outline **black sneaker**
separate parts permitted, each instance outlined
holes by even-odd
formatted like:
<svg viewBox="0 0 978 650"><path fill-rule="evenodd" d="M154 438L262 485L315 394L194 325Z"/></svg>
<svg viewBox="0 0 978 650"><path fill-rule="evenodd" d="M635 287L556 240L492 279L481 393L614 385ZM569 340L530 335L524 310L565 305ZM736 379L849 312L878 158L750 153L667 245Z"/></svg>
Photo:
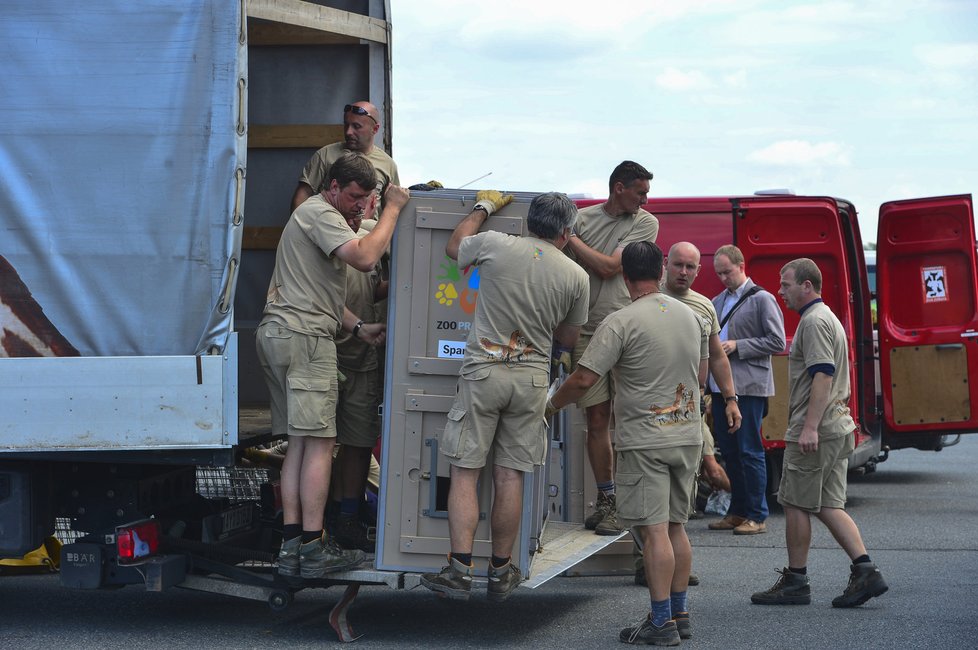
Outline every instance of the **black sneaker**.
<svg viewBox="0 0 978 650"><path fill-rule="evenodd" d="M300 576L304 579L315 579L322 578L325 574L349 569L361 563L365 558L365 554L358 550L343 550L330 538L324 533L321 538L301 545L299 551Z"/></svg>
<svg viewBox="0 0 978 650"><path fill-rule="evenodd" d="M680 644L681 638L675 621L669 620L660 627L653 624L650 613L646 618L632 626L622 629L619 636L619 640L626 643L640 645L675 646Z"/></svg>
<svg viewBox="0 0 978 650"><path fill-rule="evenodd" d="M493 567L491 561L488 570L488 579L487 596L488 600L495 602L501 602L507 599L518 586L522 580L522 575L518 568L514 566L511 562L500 568Z"/></svg>
<svg viewBox="0 0 978 650"><path fill-rule="evenodd" d="M367 553L376 553L376 540L370 538L369 532L361 523L357 515L339 515L332 530L332 537L341 548L348 549L357 549Z"/></svg>
<svg viewBox="0 0 978 650"><path fill-rule="evenodd" d="M754 593L751 597L751 601L756 604L778 605L797 604L811 604L811 597L809 579L807 575L795 574L785 568L779 572L781 576L775 584L768 590Z"/></svg>
<svg viewBox="0 0 978 650"><path fill-rule="evenodd" d="M685 640L693 638L693 634L692 632L689 612L681 612L674 615L672 619L676 624L679 635L681 639Z"/></svg>
<svg viewBox="0 0 978 650"><path fill-rule="evenodd" d="M473 566L467 566L453 558L449 557L449 565L445 567L438 573L427 573L422 575L420 579L422 585L444 597L456 600L468 600L471 592Z"/></svg>
<svg viewBox="0 0 978 650"><path fill-rule="evenodd" d="M888 586L874 563L851 564L851 572L848 584L843 594L832 601L832 606L838 608L847 608L860 606L873 597L879 596L888 591Z"/></svg>

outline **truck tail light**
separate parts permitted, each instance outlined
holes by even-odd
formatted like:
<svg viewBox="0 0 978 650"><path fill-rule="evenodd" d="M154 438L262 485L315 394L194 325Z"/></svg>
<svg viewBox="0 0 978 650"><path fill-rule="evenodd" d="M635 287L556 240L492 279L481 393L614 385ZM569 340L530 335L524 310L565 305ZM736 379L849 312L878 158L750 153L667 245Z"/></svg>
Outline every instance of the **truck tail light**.
<svg viewBox="0 0 978 650"><path fill-rule="evenodd" d="M160 526L156 520L146 520L121 526L116 529L116 543L119 562L123 564L136 562L159 552Z"/></svg>

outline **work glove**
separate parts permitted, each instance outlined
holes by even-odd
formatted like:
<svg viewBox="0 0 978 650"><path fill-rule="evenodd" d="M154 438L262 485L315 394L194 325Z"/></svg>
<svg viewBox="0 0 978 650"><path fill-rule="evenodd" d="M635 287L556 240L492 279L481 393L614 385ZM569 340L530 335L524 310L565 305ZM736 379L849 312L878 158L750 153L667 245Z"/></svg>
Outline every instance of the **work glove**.
<svg viewBox="0 0 978 650"><path fill-rule="evenodd" d="M477 192L476 197L476 203L473 209L480 208L485 210L489 216L498 210L509 204L513 199L513 195L505 195L498 191L494 190L482 190Z"/></svg>
<svg viewBox="0 0 978 650"><path fill-rule="evenodd" d="M551 362L553 372L558 372L561 368L566 373L570 373L571 361L571 348L563 346L554 345L552 349Z"/></svg>

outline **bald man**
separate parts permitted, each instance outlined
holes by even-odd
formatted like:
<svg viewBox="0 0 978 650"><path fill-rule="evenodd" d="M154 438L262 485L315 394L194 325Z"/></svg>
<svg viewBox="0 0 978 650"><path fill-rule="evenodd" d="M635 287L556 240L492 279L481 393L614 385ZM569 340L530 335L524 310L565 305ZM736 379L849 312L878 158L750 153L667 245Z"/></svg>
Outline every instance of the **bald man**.
<svg viewBox="0 0 978 650"><path fill-rule="evenodd" d="M381 200L377 202L376 213L367 217L376 217L381 211L384 194L388 186L400 184L397 167L392 158L380 148L374 146L374 139L379 130L379 114L377 108L369 102L361 101L344 106L344 140L319 149L310 159L303 170L293 196L291 206L292 212L307 199L322 190L330 168L346 151L358 152L367 158L377 172L377 195Z"/></svg>
<svg viewBox="0 0 978 650"><path fill-rule="evenodd" d="M714 307L709 298L691 289L692 285L701 269L701 254L698 248L690 242L677 242L670 248L666 262L666 281L663 293L678 299L691 308L710 329L708 371L715 377L723 395L730 397L736 395L730 365L719 338L719 321ZM713 484L722 484L728 481L726 475L715 459L713 440L704 418L703 430L704 438L704 453L702 470ZM741 416L736 398L726 400L725 411L730 431L739 428ZM700 364L700 386L705 389L707 364Z"/></svg>

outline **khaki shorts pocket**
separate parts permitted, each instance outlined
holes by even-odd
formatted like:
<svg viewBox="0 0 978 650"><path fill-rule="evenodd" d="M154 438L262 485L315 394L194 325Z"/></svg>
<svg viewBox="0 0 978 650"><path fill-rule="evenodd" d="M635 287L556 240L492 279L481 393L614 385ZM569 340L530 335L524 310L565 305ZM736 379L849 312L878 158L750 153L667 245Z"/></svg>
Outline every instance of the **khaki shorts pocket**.
<svg viewBox="0 0 978 650"><path fill-rule="evenodd" d="M332 428L334 423L336 402L335 388L328 379L314 378L287 377L288 389L288 416L290 428L301 431L319 431Z"/></svg>
<svg viewBox="0 0 978 650"><path fill-rule="evenodd" d="M621 518L632 521L645 519L648 511L645 495L645 476L640 473L633 473L619 472L615 475L617 510Z"/></svg>
<svg viewBox="0 0 978 650"><path fill-rule="evenodd" d="M281 326L275 325L266 325L263 329L263 335L265 338L288 339L292 338L293 334L293 331Z"/></svg>
<svg viewBox="0 0 978 650"><path fill-rule="evenodd" d="M446 425L442 434L439 445L439 450L442 454L452 458L457 458L461 457L465 439L465 420L466 410L454 407L448 412Z"/></svg>
<svg viewBox="0 0 978 650"><path fill-rule="evenodd" d="M779 499L793 506L807 510L816 510L820 508L822 488L822 468L786 462L779 492Z"/></svg>

